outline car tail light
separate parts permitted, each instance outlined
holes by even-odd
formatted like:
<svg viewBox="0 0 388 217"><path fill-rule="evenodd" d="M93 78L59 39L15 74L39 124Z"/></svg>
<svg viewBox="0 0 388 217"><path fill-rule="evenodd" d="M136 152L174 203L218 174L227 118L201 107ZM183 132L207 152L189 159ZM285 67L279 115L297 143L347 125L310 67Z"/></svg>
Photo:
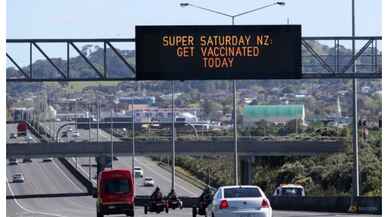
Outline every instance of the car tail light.
<svg viewBox="0 0 388 217"><path fill-rule="evenodd" d="M262 201L261 206L261 208L269 208L270 207L269 202L268 200L264 198Z"/></svg>
<svg viewBox="0 0 388 217"><path fill-rule="evenodd" d="M220 209L225 209L229 207L227 200L222 200L220 204L220 208L219 206Z"/></svg>

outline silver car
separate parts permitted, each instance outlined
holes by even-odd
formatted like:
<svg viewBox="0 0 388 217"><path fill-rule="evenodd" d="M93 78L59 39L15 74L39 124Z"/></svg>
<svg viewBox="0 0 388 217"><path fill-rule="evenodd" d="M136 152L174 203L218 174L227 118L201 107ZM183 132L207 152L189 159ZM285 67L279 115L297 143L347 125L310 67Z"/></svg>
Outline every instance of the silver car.
<svg viewBox="0 0 388 217"><path fill-rule="evenodd" d="M80 132L76 131L72 133L72 136L75 137L80 137Z"/></svg>
<svg viewBox="0 0 388 217"><path fill-rule="evenodd" d="M214 196L211 204L207 208L207 212L210 216L217 217L272 217L272 209L270 203L268 199L262 190L257 186L241 185L243 186L223 186L218 189Z"/></svg>
<svg viewBox="0 0 388 217"><path fill-rule="evenodd" d="M19 173L15 174L13 176L12 182L16 183L19 182L24 182L24 178L23 174Z"/></svg>

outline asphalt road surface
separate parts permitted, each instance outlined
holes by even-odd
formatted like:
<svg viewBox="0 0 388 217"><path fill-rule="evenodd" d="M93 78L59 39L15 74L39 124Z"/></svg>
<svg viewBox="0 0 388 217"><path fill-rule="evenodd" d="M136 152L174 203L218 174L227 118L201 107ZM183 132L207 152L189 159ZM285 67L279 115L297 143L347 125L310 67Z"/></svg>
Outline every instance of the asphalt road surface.
<svg viewBox="0 0 388 217"><path fill-rule="evenodd" d="M140 166L144 172L144 177L152 177L155 182L155 186L159 186L163 194L167 194L171 189L171 173L161 168L154 162L150 159L145 157L136 156L135 166ZM60 138L60 141L81 141L85 140L89 141L120 141L120 139L111 135L107 129L107 131L94 129L89 130L81 129L75 129L74 126L69 126L62 129L61 131L65 131L72 127L72 132L79 131L79 137L73 137L70 132L67 137ZM178 195L194 197L201 195L201 189L198 188L188 183L177 177L176 178L176 191ZM73 158L68 160L74 163L74 165L78 164L80 171L87 177L89 177L89 158ZM154 187L145 187L143 184L143 179L139 178L135 181L137 186L136 191L137 195L150 195L154 189ZM119 157L118 160L113 162L113 168L132 168L132 162L130 157ZM90 168L91 174L91 178L95 178L96 173L95 158L91 156L91 161L94 166ZM57 128L69 122L57 122L54 127ZM53 127L53 124L43 123L46 128Z"/></svg>
<svg viewBox="0 0 388 217"><path fill-rule="evenodd" d="M41 194L48 193L71 193L84 192L87 190L56 160L44 163L41 159L33 159L33 163L20 163L17 165L7 165L6 171L7 175L7 195ZM81 197L51 198L17 199L10 199L6 201L6 216L13 217L85 217L96 216L95 203L95 199L89 196ZM170 187L170 174L160 168L153 162L146 158L137 157L136 164L144 168L144 176L152 176L157 182L162 184L161 187L163 192L167 192ZM378 215L356 215L332 213L289 211L274 211L273 217L326 217L337 216L346 217L350 216L365 217ZM191 209L169 211L169 214L164 213L158 214L150 214L146 216L174 216L185 217L191 216ZM177 190L189 194L198 194L199 192L177 179ZM129 157L120 157L120 160L114 162L114 167L126 167L131 162ZM12 183L12 175L16 173L23 173L25 178L25 183ZM135 216L145 216L142 207L136 207L135 212ZM150 192L152 188L143 188L139 186L137 194ZM10 133L15 126L7 126L7 134ZM124 215L115 215L119 217Z"/></svg>

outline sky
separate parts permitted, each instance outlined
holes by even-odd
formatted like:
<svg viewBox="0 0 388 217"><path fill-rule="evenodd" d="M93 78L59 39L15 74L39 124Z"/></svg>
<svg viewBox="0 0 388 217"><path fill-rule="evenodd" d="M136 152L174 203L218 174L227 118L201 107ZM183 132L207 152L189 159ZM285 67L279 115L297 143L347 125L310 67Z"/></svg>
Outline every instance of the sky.
<svg viewBox="0 0 388 217"><path fill-rule="evenodd" d="M7 39L15 38L135 38L135 25L231 25L231 18L211 13L192 7L183 8L179 6L182 1L223 12L232 15L273 3L275 1L265 0L241 0L237 1L227 0L180 0L62 0L7 0L7 28ZM284 0L285 6L274 6L238 17L235 21L235 25L242 24L252 25L279 24L302 24L302 36L351 36L351 0ZM381 0L355 0L356 6L356 36L381 36L381 4ZM29 64L29 49L28 44L7 44L7 51L20 65L25 66ZM57 57L66 58L66 46L44 45L40 47L51 57ZM120 49L134 49L134 43L113 45ZM33 62L37 59L44 59L42 55L35 49L33 53ZM7 66L14 65L7 59ZM356 45L359 49L365 42ZM76 52L71 52L70 56L76 56ZM350 43L342 45L350 47ZM331 40L328 45L332 46Z"/></svg>
<svg viewBox="0 0 388 217"><path fill-rule="evenodd" d="M227 25L231 23L230 18L214 14L191 7L182 8L178 4L183 1L170 0L34 0L7 0L7 38L93 38L112 37L117 38L134 37L135 25ZM275 6L236 18L236 24L286 24L288 18L291 24L302 24L302 36L351 36L351 0L285 0L286 6ZM381 35L381 0L355 0L356 6L356 36L370 36ZM241 0L237 1L227 0L191 0L190 3L217 10L230 14L235 14L274 2L267 0Z"/></svg>

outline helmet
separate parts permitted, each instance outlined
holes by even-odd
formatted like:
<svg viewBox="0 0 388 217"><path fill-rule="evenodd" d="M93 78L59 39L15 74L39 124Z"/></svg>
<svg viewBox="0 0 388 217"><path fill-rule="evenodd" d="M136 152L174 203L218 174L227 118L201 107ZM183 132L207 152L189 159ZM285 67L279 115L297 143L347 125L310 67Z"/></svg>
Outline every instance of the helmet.
<svg viewBox="0 0 388 217"><path fill-rule="evenodd" d="M160 189L158 185L155 190L156 191L160 191Z"/></svg>

